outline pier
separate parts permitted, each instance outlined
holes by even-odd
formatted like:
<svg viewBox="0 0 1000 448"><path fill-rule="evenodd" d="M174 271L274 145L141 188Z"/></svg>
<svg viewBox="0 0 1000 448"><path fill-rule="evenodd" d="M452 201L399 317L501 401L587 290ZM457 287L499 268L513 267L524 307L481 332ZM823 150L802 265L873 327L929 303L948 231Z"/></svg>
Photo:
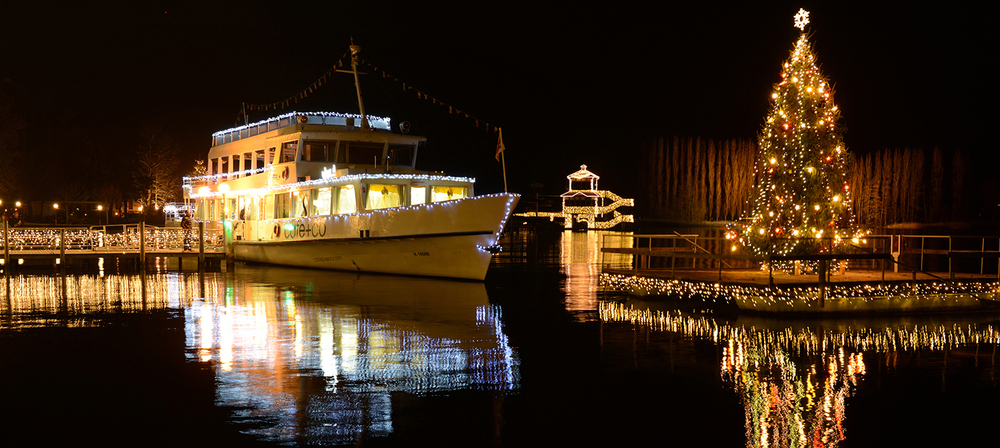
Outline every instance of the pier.
<svg viewBox="0 0 1000 448"><path fill-rule="evenodd" d="M179 268L195 266L200 270L219 265L226 256L222 232L216 229L206 229L203 223L199 222L196 228L188 230L177 227L148 226L143 223L84 227L9 227L4 221L2 238L3 256L0 262L7 274L12 269L50 266L61 269L69 266L94 264L116 260L117 264L130 264L144 270L151 259L177 258Z"/></svg>

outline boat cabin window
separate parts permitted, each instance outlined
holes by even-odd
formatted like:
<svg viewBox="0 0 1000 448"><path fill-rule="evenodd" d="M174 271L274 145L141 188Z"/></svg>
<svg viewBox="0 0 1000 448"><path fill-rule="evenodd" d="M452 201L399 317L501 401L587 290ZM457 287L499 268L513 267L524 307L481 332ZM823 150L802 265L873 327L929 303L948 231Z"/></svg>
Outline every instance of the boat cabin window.
<svg viewBox="0 0 1000 448"><path fill-rule="evenodd" d="M336 196L337 200L336 205L337 214L348 214L357 212L357 206L354 185L345 185L347 186L336 187Z"/></svg>
<svg viewBox="0 0 1000 448"><path fill-rule="evenodd" d="M242 169L245 170L252 170L254 167L254 160L252 152L247 152L243 154L243 158Z"/></svg>
<svg viewBox="0 0 1000 448"><path fill-rule="evenodd" d="M225 199L221 209L223 213L224 218L228 220L235 220L237 217L237 211L238 211L236 198L232 198L230 199Z"/></svg>
<svg viewBox="0 0 1000 448"><path fill-rule="evenodd" d="M298 144L296 141L282 143L282 151L281 151L279 163L291 162L295 161Z"/></svg>
<svg viewBox="0 0 1000 448"><path fill-rule="evenodd" d="M217 167L218 169L218 160L216 159L210 159L208 160L207 169L207 174L218 174Z"/></svg>
<svg viewBox="0 0 1000 448"><path fill-rule="evenodd" d="M434 186L432 189L432 202L447 201L457 199L461 199L466 197L466 187L448 186Z"/></svg>
<svg viewBox="0 0 1000 448"><path fill-rule="evenodd" d="M410 204L413 205L422 204L426 202L426 187L422 186L410 186Z"/></svg>
<svg viewBox="0 0 1000 448"><path fill-rule="evenodd" d="M369 184L367 199L365 205L365 210L383 209L393 207L397 207L401 205L401 199L400 194L401 186L388 184Z"/></svg>
<svg viewBox="0 0 1000 448"><path fill-rule="evenodd" d="M290 218L291 202L291 197L290 193L274 194L274 219Z"/></svg>
<svg viewBox="0 0 1000 448"><path fill-rule="evenodd" d="M230 172L229 167L229 157L224 157L220 159L220 165L219 169L220 169L219 173L221 174Z"/></svg>
<svg viewBox="0 0 1000 448"><path fill-rule="evenodd" d="M324 162L328 162L333 151L336 147L336 141L314 141L306 140L303 144L303 154L302 159L303 161Z"/></svg>
<svg viewBox="0 0 1000 448"><path fill-rule="evenodd" d="M268 195L263 198L263 204L262 209L263 215L263 219L268 220L275 218L275 206L274 195Z"/></svg>
<svg viewBox="0 0 1000 448"><path fill-rule="evenodd" d="M246 213L246 220L258 220L263 219L262 210L263 212L263 197L256 196L249 200Z"/></svg>
<svg viewBox="0 0 1000 448"><path fill-rule="evenodd" d="M310 190L310 201L311 205L310 214L312 216L323 216L331 214L333 201L332 192L333 189L329 187L314 189Z"/></svg>
<svg viewBox="0 0 1000 448"><path fill-rule="evenodd" d="M259 149L254 152L254 157L256 158L256 162L255 166L258 168L263 168L265 165L265 149Z"/></svg>
<svg viewBox="0 0 1000 448"><path fill-rule="evenodd" d="M370 164L379 165L382 159L384 144L375 142L341 142L336 163L343 164Z"/></svg>
<svg viewBox="0 0 1000 448"><path fill-rule="evenodd" d="M300 217L309 215L309 196L308 192L302 191L295 191L291 193L291 200L292 200L290 212L290 217Z"/></svg>
<svg viewBox="0 0 1000 448"><path fill-rule="evenodd" d="M248 202L249 202L248 198L242 196L238 198L236 207L235 208L235 219L240 220L246 220L248 216L247 215Z"/></svg>
<svg viewBox="0 0 1000 448"><path fill-rule="evenodd" d="M414 146L412 145L406 145L390 144L388 148L389 165L404 166L413 166Z"/></svg>
<svg viewBox="0 0 1000 448"><path fill-rule="evenodd" d="M277 159L276 158L277 156L275 147L270 147L272 148L269 148L265 157L265 160L266 164L273 164L277 163Z"/></svg>

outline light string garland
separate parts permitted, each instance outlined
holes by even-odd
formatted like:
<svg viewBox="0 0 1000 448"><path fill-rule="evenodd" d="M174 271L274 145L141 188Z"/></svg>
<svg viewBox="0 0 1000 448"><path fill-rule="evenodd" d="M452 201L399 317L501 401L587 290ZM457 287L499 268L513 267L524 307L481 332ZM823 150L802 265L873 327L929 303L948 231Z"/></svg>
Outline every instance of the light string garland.
<svg viewBox="0 0 1000 448"><path fill-rule="evenodd" d="M662 295L702 301L707 304L743 303L748 306L755 306L759 309L783 307L794 309L813 307L819 310L818 299L821 287L792 287L786 288L698 282L679 280L669 280L604 273L599 278L600 284L611 291L631 293L637 291L645 294ZM884 301L888 298L911 297L915 300L943 302L943 295L957 295L994 294L1000 291L1000 282L966 282L962 283L938 282L911 284L895 283L852 285L829 285L825 287L826 301L847 299L862 302Z"/></svg>
<svg viewBox="0 0 1000 448"><path fill-rule="evenodd" d="M487 131L498 132L500 128L476 117L460 110L455 107L437 99L389 74L383 70L369 63L363 59L359 59L361 63L369 67L373 70L381 74L383 78L390 79L402 85L404 92L414 91L418 98L430 101L433 104L448 108L448 114L453 114L462 115L466 118L474 121L476 127L484 126Z"/></svg>
<svg viewBox="0 0 1000 448"><path fill-rule="evenodd" d="M330 78L338 71L338 68L343 67L344 61L348 53L344 53L331 68L318 79L309 86L303 89L299 92L281 101L265 104L253 104L243 103L243 111L240 113L244 115L246 110L255 111L263 111L283 109L291 105L296 103L301 99L305 99L310 94L317 90L322 86L329 82Z"/></svg>

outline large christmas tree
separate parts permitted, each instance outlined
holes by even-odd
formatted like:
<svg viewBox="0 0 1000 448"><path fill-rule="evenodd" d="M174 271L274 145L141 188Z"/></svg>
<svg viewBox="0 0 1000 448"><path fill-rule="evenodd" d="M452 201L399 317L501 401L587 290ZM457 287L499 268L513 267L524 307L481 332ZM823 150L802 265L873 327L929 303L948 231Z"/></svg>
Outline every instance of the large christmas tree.
<svg viewBox="0 0 1000 448"><path fill-rule="evenodd" d="M850 158L842 139L842 130L838 123L840 113L833 100L833 87L820 71L805 29L809 13L801 9L795 17L795 24L802 32L789 57L782 65L781 81L773 86L770 110L758 139L760 151L755 174L755 184L751 193L750 216L729 236L736 237L754 255L782 255L826 252L850 239L858 236L852 213L847 169Z"/></svg>

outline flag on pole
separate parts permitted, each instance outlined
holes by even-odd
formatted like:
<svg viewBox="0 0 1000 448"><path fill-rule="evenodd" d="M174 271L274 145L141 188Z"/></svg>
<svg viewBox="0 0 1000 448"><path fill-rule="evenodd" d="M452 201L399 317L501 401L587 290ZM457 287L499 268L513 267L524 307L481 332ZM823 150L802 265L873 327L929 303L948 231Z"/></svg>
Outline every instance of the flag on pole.
<svg viewBox="0 0 1000 448"><path fill-rule="evenodd" d="M502 140L502 129L498 127L497 129L498 131L498 141L496 151L496 157L497 161L500 161L500 157L501 153L506 149Z"/></svg>

